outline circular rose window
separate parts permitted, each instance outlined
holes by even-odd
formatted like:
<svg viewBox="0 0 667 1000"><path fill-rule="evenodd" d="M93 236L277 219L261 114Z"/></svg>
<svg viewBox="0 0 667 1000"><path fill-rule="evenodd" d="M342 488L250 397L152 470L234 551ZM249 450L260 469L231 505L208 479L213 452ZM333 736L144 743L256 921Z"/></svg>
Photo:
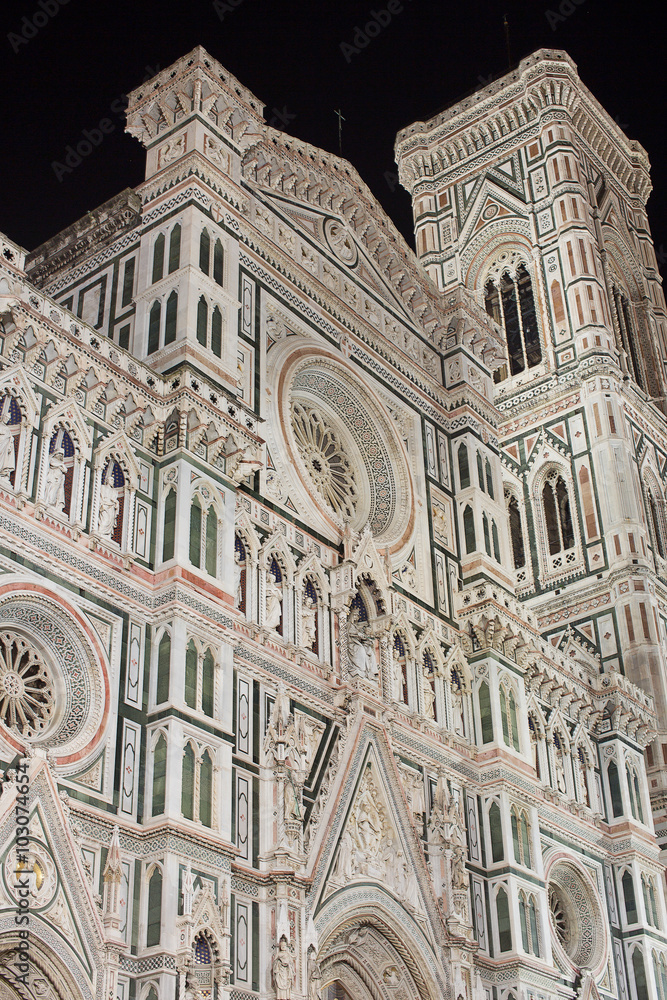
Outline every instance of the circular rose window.
<svg viewBox="0 0 667 1000"><path fill-rule="evenodd" d="M583 874L571 863L560 861L554 865L549 874L547 884L552 931L557 942L576 968L595 968L603 961L606 951L607 940L599 902L596 892Z"/></svg>
<svg viewBox="0 0 667 1000"><path fill-rule="evenodd" d="M358 532L368 525L376 539L384 545L402 544L411 526L413 514L413 489L404 448L391 418L369 388L347 367L328 357L311 355L283 368L277 394L280 426L284 429L292 469L297 473L304 488L303 501L320 501L319 508L340 531L346 524Z"/></svg>
<svg viewBox="0 0 667 1000"><path fill-rule="evenodd" d="M38 654L23 638L3 632L0 636L0 720L8 727L26 738L36 737L47 727L53 718L55 705L53 679L50 672Z"/></svg>

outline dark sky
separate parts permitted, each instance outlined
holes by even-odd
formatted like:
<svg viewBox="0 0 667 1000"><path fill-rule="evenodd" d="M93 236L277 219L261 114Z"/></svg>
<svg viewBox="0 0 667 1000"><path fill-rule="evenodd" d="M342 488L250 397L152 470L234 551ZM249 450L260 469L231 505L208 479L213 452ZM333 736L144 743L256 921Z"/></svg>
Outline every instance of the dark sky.
<svg viewBox="0 0 667 1000"><path fill-rule="evenodd" d="M412 244L409 198L397 185L392 149L397 130L435 112L508 69L502 14L508 13L512 62L540 47L564 48L576 62L582 79L630 137L640 140L650 154L654 191L649 202L649 214L659 260L667 274L667 150L665 146L664 80L666 63L667 5L609 0L392 0L401 9L360 52L342 51L377 11L386 22L387 0L189 0L185 3L150 0L3 0L0 15L2 131L0 230L29 250L124 188L137 185L143 178L144 153L138 142L123 132L119 97L200 43L266 104L266 116L277 127L328 150L337 150L337 107L344 113L343 151ZM69 174L53 166L104 118L111 118L114 130Z"/></svg>

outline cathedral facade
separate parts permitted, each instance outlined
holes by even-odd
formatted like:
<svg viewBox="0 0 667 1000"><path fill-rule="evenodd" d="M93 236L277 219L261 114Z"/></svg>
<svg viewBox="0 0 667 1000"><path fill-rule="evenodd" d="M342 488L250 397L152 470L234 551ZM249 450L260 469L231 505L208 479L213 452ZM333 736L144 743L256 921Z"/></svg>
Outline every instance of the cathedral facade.
<svg viewBox="0 0 667 1000"><path fill-rule="evenodd" d="M667 521L665 517L667 316L645 211L650 185L647 155L603 111L563 52L541 50L465 102L398 134L399 176L413 198L417 254L409 248L349 163L266 125L261 102L200 47L128 95L127 129L146 149L146 177L31 253L0 236L0 999L14 1000L667 1000L667 917L661 847L665 832Z"/></svg>

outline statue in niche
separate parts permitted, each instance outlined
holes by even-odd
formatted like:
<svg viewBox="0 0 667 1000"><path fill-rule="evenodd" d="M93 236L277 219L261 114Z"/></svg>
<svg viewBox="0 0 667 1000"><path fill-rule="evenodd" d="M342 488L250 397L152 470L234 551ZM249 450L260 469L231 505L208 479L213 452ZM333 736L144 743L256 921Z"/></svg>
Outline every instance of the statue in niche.
<svg viewBox="0 0 667 1000"><path fill-rule="evenodd" d="M452 797L449 813L451 836L452 860L452 885L454 890L467 890L469 883L468 874L466 868L467 849L465 823L461 802L461 795Z"/></svg>
<svg viewBox="0 0 667 1000"><path fill-rule="evenodd" d="M199 987L196 977L196 973L193 967L189 967L186 973L185 988L185 1000L205 1000L203 991Z"/></svg>
<svg viewBox="0 0 667 1000"><path fill-rule="evenodd" d="M63 511L65 503L65 488L66 469L64 451L58 450L49 456L49 469L46 477L45 492L44 498L47 505Z"/></svg>
<svg viewBox="0 0 667 1000"><path fill-rule="evenodd" d="M436 697L434 689L431 683L431 677L425 669L424 674L423 694L424 706L424 715L433 721L435 717L435 703Z"/></svg>
<svg viewBox="0 0 667 1000"><path fill-rule="evenodd" d="M348 625L348 648L349 670L351 675L360 677L374 682L378 677L379 669L375 651L375 644L368 630L357 620L349 620Z"/></svg>
<svg viewBox="0 0 667 1000"><path fill-rule="evenodd" d="M273 959L272 970L272 978L277 1000L291 1000L292 989L295 977L295 965L293 957L289 950L286 936L282 935L276 952Z"/></svg>
<svg viewBox="0 0 667 1000"><path fill-rule="evenodd" d="M307 975L308 985L307 1000L322 1000L321 988L322 982L322 975L320 967L317 961L316 948L311 944L308 949L307 962Z"/></svg>
<svg viewBox="0 0 667 1000"><path fill-rule="evenodd" d="M98 521L98 531L101 536L110 538L115 528L119 507L117 492L110 480L112 476L113 463L110 462L103 478L100 489L100 495Z"/></svg>
<svg viewBox="0 0 667 1000"><path fill-rule="evenodd" d="M235 607L239 608L243 600L242 585L242 567L236 552L234 562L234 578L233 583Z"/></svg>
<svg viewBox="0 0 667 1000"><path fill-rule="evenodd" d="M10 480L11 473L15 471L15 453L14 436L11 431L9 422L11 418L11 413L9 405L6 405L6 410L0 419L0 478Z"/></svg>
<svg viewBox="0 0 667 1000"><path fill-rule="evenodd" d="M188 916L192 914L192 910L194 894L194 877L189 863L187 868L183 875L182 884L183 910L183 914Z"/></svg>
<svg viewBox="0 0 667 1000"><path fill-rule="evenodd" d="M265 619L264 623L267 628L275 629L280 623L282 615L282 604L283 598L282 589L276 581L271 573L268 572L266 582L266 592Z"/></svg>
<svg viewBox="0 0 667 1000"><path fill-rule="evenodd" d="M311 650L315 641L316 635L316 610L315 603L311 597L307 595L304 598L302 608L302 643L307 649Z"/></svg>
<svg viewBox="0 0 667 1000"><path fill-rule="evenodd" d="M460 679L455 680L453 676L451 687L452 719L455 734L462 737L466 734L464 732L463 711L463 688Z"/></svg>

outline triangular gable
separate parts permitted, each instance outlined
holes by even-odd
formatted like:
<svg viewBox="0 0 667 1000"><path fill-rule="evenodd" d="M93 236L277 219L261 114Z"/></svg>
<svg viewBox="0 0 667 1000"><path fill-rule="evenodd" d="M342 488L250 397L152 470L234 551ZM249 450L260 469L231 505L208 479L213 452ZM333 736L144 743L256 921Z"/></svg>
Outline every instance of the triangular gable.
<svg viewBox="0 0 667 1000"><path fill-rule="evenodd" d="M18 364L0 373L0 395L8 392L21 398L25 405L28 420L33 426L37 426L39 421L40 407L32 387L26 376L23 365Z"/></svg>
<svg viewBox="0 0 667 1000"><path fill-rule="evenodd" d="M310 854L314 861L311 911L317 920L318 909L333 895L359 883L372 884L392 897L422 925L442 926L442 920L418 836L414 828L399 772L385 735L374 726L361 723L356 741L350 749L347 766L342 761L331 796L335 803L335 811L330 824L322 824L318 833L327 834L326 841Z"/></svg>
<svg viewBox="0 0 667 1000"><path fill-rule="evenodd" d="M53 777L43 756L36 754L28 763L28 777L30 788L29 848L23 853L28 862L17 859L15 807L19 798L16 784L5 785L0 802L0 860L6 870L19 869L26 872L31 894L30 930L32 946L37 954L42 946L52 954L55 943L64 964L62 976L73 975L80 986L85 985L84 995L93 996L104 966L105 934L90 884L84 869L80 851L72 836L66 812ZM9 931L16 911L16 904L0 886L0 933Z"/></svg>

